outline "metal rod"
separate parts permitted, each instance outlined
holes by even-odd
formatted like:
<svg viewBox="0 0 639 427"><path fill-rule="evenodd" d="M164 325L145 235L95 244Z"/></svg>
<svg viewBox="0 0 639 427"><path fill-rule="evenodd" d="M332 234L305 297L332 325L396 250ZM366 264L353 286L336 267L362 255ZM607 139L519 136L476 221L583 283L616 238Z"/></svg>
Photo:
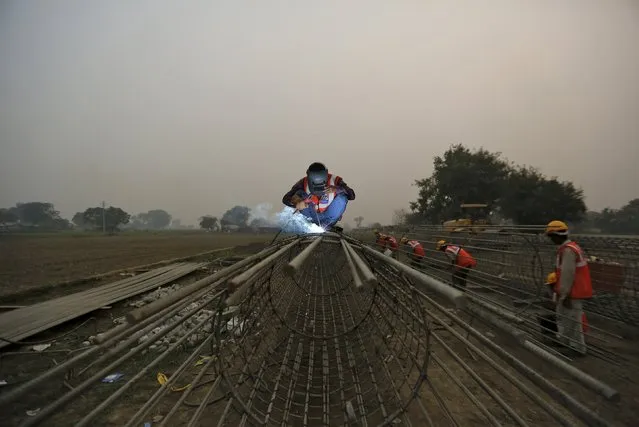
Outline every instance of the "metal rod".
<svg viewBox="0 0 639 427"><path fill-rule="evenodd" d="M620 393L616 390L608 385L564 361L535 344L527 340L522 344L525 348L543 359L551 363L592 390L602 395L607 399L616 402L620 400Z"/></svg>
<svg viewBox="0 0 639 427"><path fill-rule="evenodd" d="M346 247L347 243L343 240L341 240L341 244L344 251L344 254L347 260L353 278L353 282L356 288L361 288L363 285L361 278L360 278L357 270L347 246Z"/></svg>
<svg viewBox="0 0 639 427"><path fill-rule="evenodd" d="M394 259L384 255L366 246L360 246L361 249L371 256L382 262L392 266L402 273L425 286L429 289L436 292L451 301L459 308L463 308L466 304L467 298L465 294L449 285L410 267Z"/></svg>
<svg viewBox="0 0 639 427"><path fill-rule="evenodd" d="M322 242L323 236L318 236L320 237L315 237L313 241L301 252L292 260L288 264L284 266L284 272L290 276L293 276L298 273L308 258L318 245Z"/></svg>
<svg viewBox="0 0 639 427"><path fill-rule="evenodd" d="M233 291L243 284L257 272L262 270L275 262L302 239L298 238L292 242L284 246L255 265L247 269L240 274L229 281L229 290Z"/></svg>
<svg viewBox="0 0 639 427"><path fill-rule="evenodd" d="M352 246L346 241L342 239L342 241L346 247L346 250L350 253L351 257L358 269L362 274L363 281L368 285L371 286L377 283L377 278L373 273L368 266L356 252Z"/></svg>
<svg viewBox="0 0 639 427"><path fill-rule="evenodd" d="M270 247L263 250L258 253L246 258L207 277L182 288L177 291L170 294L136 310L129 312L126 316L127 322L131 324L138 322L148 316L161 310L203 288L244 268L259 259L270 254L275 251L276 247Z"/></svg>

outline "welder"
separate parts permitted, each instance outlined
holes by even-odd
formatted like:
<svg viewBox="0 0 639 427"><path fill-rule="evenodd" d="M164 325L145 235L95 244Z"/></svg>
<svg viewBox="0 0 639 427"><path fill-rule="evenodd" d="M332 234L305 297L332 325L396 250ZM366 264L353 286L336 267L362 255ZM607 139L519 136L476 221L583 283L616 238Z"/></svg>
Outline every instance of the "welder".
<svg viewBox="0 0 639 427"><path fill-rule="evenodd" d="M311 222L329 231L340 228L335 225L341 218L346 209L348 202L355 199L355 192L345 183L341 177L330 173L323 163L315 162L308 167L305 177L299 180L284 196L282 200L283 204L294 208Z"/></svg>

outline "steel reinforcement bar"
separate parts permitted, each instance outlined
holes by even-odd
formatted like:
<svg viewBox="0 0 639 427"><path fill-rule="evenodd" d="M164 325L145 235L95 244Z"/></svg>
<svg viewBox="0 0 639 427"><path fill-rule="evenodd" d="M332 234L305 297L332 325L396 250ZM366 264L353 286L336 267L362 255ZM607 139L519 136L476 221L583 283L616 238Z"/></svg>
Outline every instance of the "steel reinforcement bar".
<svg viewBox="0 0 639 427"><path fill-rule="evenodd" d="M447 261L444 254L435 250L436 242L443 240L463 246L479 261L470 283L476 287L482 287L506 295L520 302L543 298L548 294L544 283L547 273L553 271L557 249L543 234L543 226L511 227L489 227L485 229L460 228L455 232L451 232L440 226L412 226L386 229L399 240L403 236L420 241L426 250L426 261L419 267L442 278L449 278ZM589 258L595 296L586 306L587 312L632 325L639 325L639 236L572 235L572 239L580 244ZM371 245L374 240L372 230L361 230L356 234ZM400 248L399 259L408 259L408 248Z"/></svg>
<svg viewBox="0 0 639 427"><path fill-rule="evenodd" d="M131 316L131 323L106 331L99 344L83 350L23 384L0 393L0 410L7 425L34 426L137 426L149 423L155 426L258 426L263 425L318 426L354 425L461 426L483 424L495 426L584 425L613 426L615 409L607 410L600 397L612 398L596 387L584 387L575 381L570 390L558 385L557 379L565 378L566 366L548 365L543 376L536 365L547 360L538 355L528 359L508 334L489 337L473 325L467 314L468 296L436 278L384 257L354 238L327 233L286 238L245 261L241 268L227 267L169 304L155 304L154 309ZM116 382L104 384L104 378L113 373L123 374ZM26 417L25 409L41 408Z"/></svg>

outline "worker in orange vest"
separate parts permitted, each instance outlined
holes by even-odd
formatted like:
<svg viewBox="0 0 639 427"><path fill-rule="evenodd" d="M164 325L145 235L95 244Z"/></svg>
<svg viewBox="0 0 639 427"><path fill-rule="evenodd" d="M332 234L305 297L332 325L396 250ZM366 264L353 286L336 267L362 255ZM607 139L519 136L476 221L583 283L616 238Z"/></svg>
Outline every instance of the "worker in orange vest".
<svg viewBox="0 0 639 427"><path fill-rule="evenodd" d="M384 252L386 248L387 240L386 241L387 236L379 231L380 230L374 230L374 234L376 239L375 243L375 247L382 252Z"/></svg>
<svg viewBox="0 0 639 427"><path fill-rule="evenodd" d="M419 268L421 265L421 263L425 256L425 251L421 243L417 240L410 240L405 236L400 239L400 243L403 245L407 245L410 249L410 251L408 255L411 261L411 266L414 268Z"/></svg>
<svg viewBox="0 0 639 427"><path fill-rule="evenodd" d="M554 220L547 225L545 233L558 248L555 262L556 284L554 288L557 297L556 308L558 335L559 340L578 355L585 355L587 351L582 325L584 300L592 298L593 292L590 272L587 259L584 252L576 242L570 240L568 226L562 221Z"/></svg>
<svg viewBox="0 0 639 427"><path fill-rule="evenodd" d="M375 230L376 240L376 245L384 254L392 257L393 258L397 258L397 252L399 248L399 244L394 236L381 233L377 230Z"/></svg>
<svg viewBox="0 0 639 427"><path fill-rule="evenodd" d="M454 286L463 290L466 288L467 276L472 268L476 267L477 262L469 252L459 246L448 243L444 240L439 240L436 245L436 249L445 253L451 261L451 268L453 269L452 280L453 286Z"/></svg>
<svg viewBox="0 0 639 427"><path fill-rule="evenodd" d="M555 272L550 272L547 276L545 283L548 287L549 294L553 302L556 303L558 298L555 289L557 285L557 276ZM583 333L587 333L589 329L588 321L585 313L583 311L581 320L582 328Z"/></svg>

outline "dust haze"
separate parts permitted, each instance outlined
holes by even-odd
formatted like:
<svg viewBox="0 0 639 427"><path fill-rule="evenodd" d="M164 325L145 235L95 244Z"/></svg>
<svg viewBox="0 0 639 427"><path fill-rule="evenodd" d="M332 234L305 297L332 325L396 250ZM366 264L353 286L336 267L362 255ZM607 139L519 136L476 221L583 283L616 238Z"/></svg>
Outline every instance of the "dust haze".
<svg viewBox="0 0 639 427"><path fill-rule="evenodd" d="M366 222L390 222L394 209L405 208L417 196L413 181L431 174L433 157L455 143L499 151L516 163L538 166L546 174L568 179L584 189L588 208L618 207L638 195L639 119L639 3L632 0L336 1L96 1L4 1L0 5L0 206L9 207L17 202L51 201L66 217L104 200L133 214L161 207L186 224L205 214L219 215L237 203L251 207L267 202L279 209L281 198L314 160L324 162L332 172L341 176L358 193L344 220L363 215Z"/></svg>

